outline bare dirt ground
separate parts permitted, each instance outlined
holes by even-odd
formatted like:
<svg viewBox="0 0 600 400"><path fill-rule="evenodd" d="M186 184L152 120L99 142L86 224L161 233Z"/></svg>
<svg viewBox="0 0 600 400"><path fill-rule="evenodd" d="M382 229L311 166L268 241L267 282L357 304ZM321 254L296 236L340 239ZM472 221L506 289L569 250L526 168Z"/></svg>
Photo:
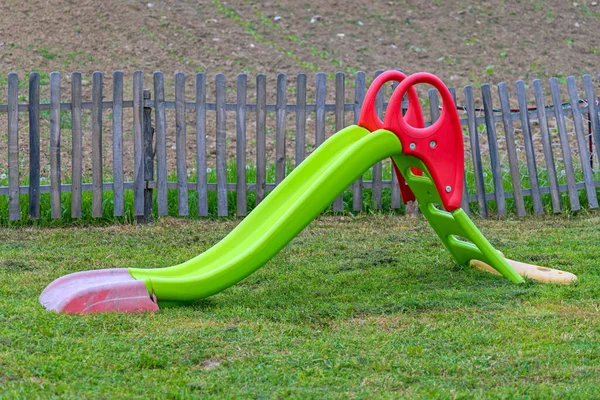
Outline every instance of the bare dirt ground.
<svg viewBox="0 0 600 400"><path fill-rule="evenodd" d="M226 1L195 2L189 1L79 0L33 0L27 1L5 0L0 8L1 69L3 73L13 70L23 75L33 70L70 72L77 69L88 75L97 69L108 73L119 68L130 74L138 68L150 72L160 69L170 74L176 71L236 74L245 71L257 73L335 71L342 69L373 71L377 69L401 68L409 72L424 70L432 72L457 85L480 82L513 81L517 79L547 78L555 74L578 75L592 71L599 58L595 38L600 28L600 7L594 2L546 1L542 0L472 1L447 2L439 1L336 1L315 3L285 0L276 2ZM310 71L303 62L313 64Z"/></svg>
<svg viewBox="0 0 600 400"><path fill-rule="evenodd" d="M275 75L280 71L288 74L288 87L295 87L295 73L308 72L309 98L314 92L314 75L318 72L347 72L347 102L351 99L353 74L361 69L371 76L375 70L400 68L407 72L428 71L437 74L449 85L458 87L523 79L529 82L533 79L598 73L600 44L595 39L600 28L600 6L596 2L546 1L542 0L470 1L363 1L301 2L288 0L260 2L244 1L112 0L102 1L80 0L5 0L0 5L0 84L3 88L0 103L5 103L6 75L9 71L18 71L21 81L21 103L27 100L26 74L37 69L42 74L42 99L48 98L46 73L61 71L63 101L70 98L69 72L77 70L84 74L84 94L89 100L91 73L98 70L105 73L104 99L111 99L111 71L121 68L126 74L125 97L131 99L131 75L140 68L146 72L146 86L151 87L151 73L159 69L165 72L167 98L173 98L173 72L184 71L188 76L187 97L193 93L193 74L202 71L208 74L209 101L213 100L214 74L222 72L228 76L228 101L235 101L234 80L237 73L249 73L249 102L255 94L254 74L267 73L269 101L273 102ZM104 141L106 170L111 168L110 117L106 111ZM194 167L194 117L189 115L188 141L189 167ZM70 138L66 131L62 137L63 157L67 176L70 157ZM27 116L23 113L21 122L20 147L24 155L27 151ZM168 156L174 161L174 124L169 120ZM0 143L0 169L6 170L6 139ZM131 134L126 132L125 160L132 160ZM252 119L248 119L249 159L252 160ZM6 116L0 115L1 134L6 138ZM228 132L234 132L234 119L232 115L228 120ZM328 101L333 101L333 84L329 81ZM83 142L89 150L89 124ZM295 95L290 89L287 101L293 103ZM233 152L236 140L229 140L229 151ZM290 118L288 125L292 137L294 122ZM127 175L131 173L132 162L125 166ZM209 149L215 144L209 135ZM329 123L328 135L334 131ZM268 140L271 153L274 145Z"/></svg>

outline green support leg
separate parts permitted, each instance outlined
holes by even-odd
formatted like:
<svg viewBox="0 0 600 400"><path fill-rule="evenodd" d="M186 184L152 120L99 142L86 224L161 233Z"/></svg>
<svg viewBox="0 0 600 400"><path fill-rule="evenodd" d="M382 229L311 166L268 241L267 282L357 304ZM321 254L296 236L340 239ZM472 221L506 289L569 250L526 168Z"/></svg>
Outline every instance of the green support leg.
<svg viewBox="0 0 600 400"><path fill-rule="evenodd" d="M406 181L414 193L420 210L438 235L445 246L459 265L468 266L471 260L477 260L482 261L491 266L504 276L515 283L520 283L525 280L510 266L506 260L486 239L463 210L459 208L449 213L442 209L442 202L425 165L417 158L403 155L399 155L392 158L406 179ZM423 176L417 176L411 172L411 168L417 168L423 172Z"/></svg>

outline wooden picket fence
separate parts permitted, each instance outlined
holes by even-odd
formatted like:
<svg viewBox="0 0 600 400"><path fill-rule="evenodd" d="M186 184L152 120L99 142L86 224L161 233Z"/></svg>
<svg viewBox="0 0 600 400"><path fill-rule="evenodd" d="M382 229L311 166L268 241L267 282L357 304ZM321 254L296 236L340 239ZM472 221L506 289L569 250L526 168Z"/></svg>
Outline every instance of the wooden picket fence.
<svg viewBox="0 0 600 400"><path fill-rule="evenodd" d="M238 75L235 82L236 102L227 102L226 78L222 73L215 76L215 102L207 102L207 76L201 72L194 76L194 98L191 102L186 95L186 74L177 72L174 77L174 100L165 99L165 81L162 71L152 75L152 90L145 89L144 72L136 71L133 75L132 100L124 100L124 73L116 70L112 75L112 101L104 101L103 73L95 72L91 80L91 101L82 101L82 73L70 74L71 102L63 102L61 96L61 75L56 72L49 75L49 102L40 102L40 73L29 74L27 103L19 103L19 79L16 73L8 73L6 103L0 106L0 113L7 113L7 186L0 187L0 195L8 195L9 220L22 219L21 201L28 201L28 219L40 218L40 195L49 192L52 219L63 217L61 193L71 192L71 218L82 217L82 192L92 191L91 215L103 217L103 191L113 191L113 216L125 215L125 191L133 190L133 215L149 218L155 210L160 217L169 213L169 190L177 190L177 215L189 216L189 192L196 192L198 216L209 215L209 191L216 191L218 216L228 216L228 192L236 191L236 215L247 215L247 192L254 192L257 203L286 177L286 165L293 161L296 166L303 161L309 149L325 142L329 119L333 116L332 132L357 122L367 85L366 73L358 72L354 78L353 102L347 103L345 74L334 75L334 103L327 103L327 74L317 73L314 88L308 87L306 74L297 74L294 90L289 90L286 74L277 74L275 104L267 104L267 78L263 73L256 76L254 103L248 103L248 77L244 74ZM584 204L591 208L598 208L596 188L600 186L596 178L600 148L600 122L592 77L583 76L584 97L580 99L575 78L549 79L550 105L546 101L541 80L533 80L533 99L528 101L526 84L522 81L515 82L516 101L510 99L508 84L500 83L497 88L500 107L494 108L492 85L481 85L481 97L476 97L473 86L464 87L461 99L456 99L456 90L451 88L464 128L466 171L463 207L486 218L493 205L493 214L502 217L512 210L519 216L526 215L528 206L538 215L548 211L557 213L567 208L575 211L581 208L580 192L585 192ZM372 167L372 180L358 179L349 189L352 193L350 210L363 211L363 190L370 190L374 209L382 208L382 191L390 189L390 208L401 208L401 198L393 168L391 179L383 180L381 162ZM70 184L61 182L61 135L61 112L70 112ZM40 111L49 111L49 185L42 184L40 177L40 157L46 149L40 146ZM227 139L227 115L235 115L235 149L236 183L227 182ZM111 111L112 181L105 181L103 150L103 116ZM84 183L83 162L85 151L82 138L87 128L82 121L82 110L91 110L91 183ZM167 150L167 122L172 109L175 114L176 181L169 181ZM189 181L187 117L190 113L195 116L195 181ZM133 129L133 160L123 160L125 109L132 109L131 125ZM23 167L19 148L19 114L28 115L28 162ZM207 137L215 135L215 159L216 183L209 183L207 177ZM430 125L441 115L437 90L428 91ZM253 114L256 159L248 161L248 114ZM266 138L270 122L275 127L275 159L268 159ZM247 162L256 164L255 182L247 183ZM289 114L295 116L293 141L286 134ZM124 161L133 163L133 180L124 179ZM377 108L382 114L386 107L384 88L377 97ZM275 164L275 181L267 183L267 166L270 162ZM333 211L343 211L344 205L342 195L333 204ZM314 135L306 130L308 119L314 122ZM287 94L295 91L295 104L288 104ZM288 153L289 141L294 143L293 158ZM561 91L566 92L569 100L563 105ZM27 185L22 182L27 169L29 173ZM314 104L307 100L314 93Z"/></svg>

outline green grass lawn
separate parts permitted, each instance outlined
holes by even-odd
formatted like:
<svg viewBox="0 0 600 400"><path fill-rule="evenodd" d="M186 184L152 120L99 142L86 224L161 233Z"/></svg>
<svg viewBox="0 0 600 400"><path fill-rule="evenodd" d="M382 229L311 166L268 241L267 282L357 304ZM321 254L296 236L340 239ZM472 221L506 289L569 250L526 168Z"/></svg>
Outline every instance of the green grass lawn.
<svg viewBox="0 0 600 400"><path fill-rule="evenodd" d="M207 249L234 228L237 221L164 219L150 226L123 225L46 228L0 228L0 398L287 398L599 398L600 352L600 216L595 213L584 215L476 222L490 241L510 258L575 272L581 280L570 287L529 283L517 286L497 276L456 266L426 222L398 216L324 217L314 222L267 265L241 283L213 297L185 307L165 308L154 314L133 315L117 314L70 316L45 311L36 300L46 284L63 274L88 269L118 267L161 267L181 262Z"/></svg>

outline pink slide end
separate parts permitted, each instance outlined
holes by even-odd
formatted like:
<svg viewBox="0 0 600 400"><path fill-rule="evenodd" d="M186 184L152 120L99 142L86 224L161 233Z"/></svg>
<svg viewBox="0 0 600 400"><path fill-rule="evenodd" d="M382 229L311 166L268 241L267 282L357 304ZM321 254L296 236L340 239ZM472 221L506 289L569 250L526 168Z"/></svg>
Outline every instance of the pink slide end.
<svg viewBox="0 0 600 400"><path fill-rule="evenodd" d="M157 311L159 308L156 302L151 298L143 281L135 280L126 268L109 269L85 271L74 273L58 278L47 286L39 297L40 302L46 309L58 312L82 314L87 313L119 311L117 312L134 312Z"/></svg>

